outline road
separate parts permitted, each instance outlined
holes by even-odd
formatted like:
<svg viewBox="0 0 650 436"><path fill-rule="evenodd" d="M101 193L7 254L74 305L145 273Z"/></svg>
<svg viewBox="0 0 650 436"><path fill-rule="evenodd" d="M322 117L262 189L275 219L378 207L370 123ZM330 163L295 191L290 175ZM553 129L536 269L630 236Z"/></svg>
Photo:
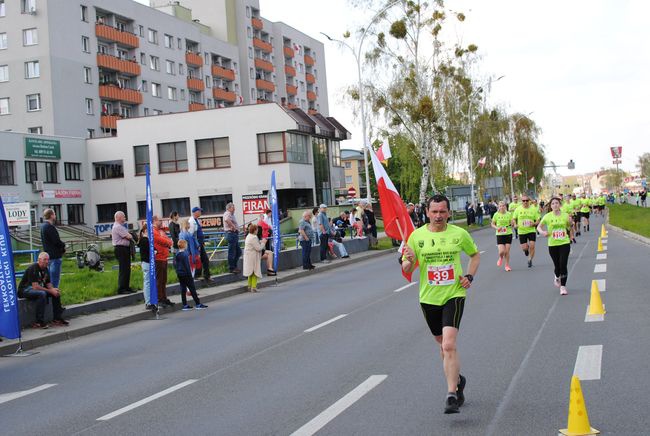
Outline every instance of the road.
<svg viewBox="0 0 650 436"><path fill-rule="evenodd" d="M482 253L481 267L468 297L459 340L462 371L467 377L466 402L458 415L442 414L446 388L438 351L419 310L416 285L406 286L393 254L294 281L254 294L240 295L211 305L208 310L174 313L159 321L144 321L39 349L40 353L26 358L0 359L0 419L4 434L93 435L199 434L214 435L344 435L549 435L566 426L570 383L580 346L602 345L602 357L578 364L591 425L606 434L646 434L645 416L650 408L650 381L645 368L650 345L650 325L646 262L650 248L611 232L607 241L607 259L597 260L596 237L602 221L596 217L593 231L578 239L570 258L569 296L561 297L552 284L552 267L544 239L540 243L534 267L529 269L519 248L513 247L512 273L497 268L493 233L487 229L473 234ZM584 322L592 279L606 280L606 291L602 294L607 311L602 322ZM607 265L605 273L594 273L596 263Z"/></svg>

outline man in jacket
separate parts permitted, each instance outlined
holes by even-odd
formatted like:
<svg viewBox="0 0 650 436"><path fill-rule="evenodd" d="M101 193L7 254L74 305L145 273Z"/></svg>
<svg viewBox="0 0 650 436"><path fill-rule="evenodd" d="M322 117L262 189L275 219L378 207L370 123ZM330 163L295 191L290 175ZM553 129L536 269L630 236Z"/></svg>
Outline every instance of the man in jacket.
<svg viewBox="0 0 650 436"><path fill-rule="evenodd" d="M44 222L41 227L41 236L43 249L49 256L49 274L52 285L55 289L59 287L61 273L62 257L66 250L65 244L60 238L58 231L55 226L56 218L56 214L53 209L48 208L43 211Z"/></svg>
<svg viewBox="0 0 650 436"><path fill-rule="evenodd" d="M189 232L191 234L195 237L199 246L199 253L202 265L201 269L197 269L195 272L195 277L202 275L206 284L212 284L213 282L210 271L210 261L205 248L205 239L201 224L199 219L202 215L203 209L199 207L194 207L192 210L192 215L188 221L190 225Z"/></svg>

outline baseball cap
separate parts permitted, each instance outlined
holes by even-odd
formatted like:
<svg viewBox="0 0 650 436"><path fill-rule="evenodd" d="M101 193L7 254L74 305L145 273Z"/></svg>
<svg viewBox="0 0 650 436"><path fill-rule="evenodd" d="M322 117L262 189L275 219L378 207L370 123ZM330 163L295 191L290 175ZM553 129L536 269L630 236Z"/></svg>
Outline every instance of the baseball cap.
<svg viewBox="0 0 650 436"><path fill-rule="evenodd" d="M320 204L319 208L327 208L327 205L325 204Z"/></svg>
<svg viewBox="0 0 650 436"><path fill-rule="evenodd" d="M197 206L197 207L192 208L191 212L192 210L192 214L193 213L198 211L203 212L203 209Z"/></svg>

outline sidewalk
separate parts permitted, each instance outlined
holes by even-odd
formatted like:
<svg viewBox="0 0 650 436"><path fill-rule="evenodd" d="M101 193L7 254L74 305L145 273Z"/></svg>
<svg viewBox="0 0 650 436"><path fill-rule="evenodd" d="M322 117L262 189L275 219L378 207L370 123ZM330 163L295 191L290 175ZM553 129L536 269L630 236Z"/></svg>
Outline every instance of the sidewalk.
<svg viewBox="0 0 650 436"><path fill-rule="evenodd" d="M23 330L22 335L23 350L28 350L87 335L96 332L142 320L153 318L152 313L144 310L143 304L138 304L109 310L88 315L83 315L72 318L68 327L51 327L45 330L28 328ZM305 271L301 267L280 271L276 277L264 277L258 281L258 288L270 287L276 283L281 283L315 274L332 270L339 267L361 262L376 257L395 253L396 249L378 251L372 250L354 254L350 259L337 259L328 264L319 263L315 270ZM198 289L202 303L208 303L247 292L246 281L241 280L230 284L202 288ZM0 355L12 354L17 348L18 340L10 340L3 338L3 342L0 342ZM175 304L174 308L161 310L161 315L181 310L180 296L176 295L170 298Z"/></svg>

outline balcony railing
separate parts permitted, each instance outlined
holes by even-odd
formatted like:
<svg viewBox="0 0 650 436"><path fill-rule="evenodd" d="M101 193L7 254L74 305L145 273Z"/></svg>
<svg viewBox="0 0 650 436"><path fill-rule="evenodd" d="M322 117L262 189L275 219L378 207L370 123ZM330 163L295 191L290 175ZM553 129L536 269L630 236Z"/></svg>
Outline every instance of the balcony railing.
<svg viewBox="0 0 650 436"><path fill-rule="evenodd" d="M306 73L305 78L306 76L306 82L309 84L314 84L316 80L314 75L310 73Z"/></svg>
<svg viewBox="0 0 650 436"><path fill-rule="evenodd" d="M296 76L296 71L294 67L293 66L285 65L284 67L285 73L287 76L294 77Z"/></svg>
<svg viewBox="0 0 650 436"><path fill-rule="evenodd" d="M107 100L114 101L121 101L134 104L142 104L142 95L139 91L132 89L124 88L111 84L100 84L99 89L99 94L100 98Z"/></svg>
<svg viewBox="0 0 650 436"><path fill-rule="evenodd" d="M118 71L126 75L137 76L141 75L141 68L139 64L135 61L125 60L108 54L98 53L97 56L97 61L98 67L114 71Z"/></svg>
<svg viewBox="0 0 650 436"><path fill-rule="evenodd" d="M98 38L119 43L120 44L128 47L135 48L139 47L139 39L136 35L129 32L123 31L105 24L100 23L96 23L95 30L96 28L96 35Z"/></svg>
<svg viewBox="0 0 650 436"><path fill-rule="evenodd" d="M100 125L102 128L109 129L116 129L117 127L117 120L121 118L119 115L101 115Z"/></svg>
<svg viewBox="0 0 650 436"><path fill-rule="evenodd" d="M188 77L187 80L187 86L190 90L202 92L205 88L205 85L203 81L203 80L196 78Z"/></svg>
<svg viewBox="0 0 650 436"><path fill-rule="evenodd" d="M308 109L308 114L313 115L317 114L319 112L315 109Z"/></svg>
<svg viewBox="0 0 650 436"><path fill-rule="evenodd" d="M264 90L269 92L273 92L275 91L275 87L274 83L263 79L257 79L256 82L256 88Z"/></svg>
<svg viewBox="0 0 650 436"><path fill-rule="evenodd" d="M272 63L263 59L257 58L255 58L255 67L267 72L273 72L274 68Z"/></svg>
<svg viewBox="0 0 650 436"><path fill-rule="evenodd" d="M201 103L189 103L189 111L200 111L205 109L205 105Z"/></svg>
<svg viewBox="0 0 650 436"><path fill-rule="evenodd" d="M307 99L310 101L315 101L317 98L317 96L315 92L311 91L307 91Z"/></svg>
<svg viewBox="0 0 650 436"><path fill-rule="evenodd" d="M203 58L198 54L188 51L185 56L186 62L188 65L197 66L202 66L203 62Z"/></svg>
<svg viewBox="0 0 650 436"><path fill-rule="evenodd" d="M268 53L272 53L272 45L269 43L262 40L258 38L253 38L253 45L254 47L259 49Z"/></svg>
<svg viewBox="0 0 650 436"><path fill-rule="evenodd" d="M297 105L290 103L288 103L286 107L289 109L297 109L298 107Z"/></svg>
<svg viewBox="0 0 650 436"><path fill-rule="evenodd" d="M286 85L286 90L288 95L296 95L298 90L297 86L290 85Z"/></svg>
<svg viewBox="0 0 650 436"><path fill-rule="evenodd" d="M305 54L304 57L304 62L306 66L313 66L315 63L314 58L309 55Z"/></svg>
<svg viewBox="0 0 650 436"><path fill-rule="evenodd" d="M251 19L252 27L258 30L262 30L263 28L263 21L260 19L256 17L252 17Z"/></svg>
<svg viewBox="0 0 650 436"><path fill-rule="evenodd" d="M230 69L224 68L218 65L212 65L212 75L216 77L219 77L225 80L230 81L234 81L235 79L235 74L234 70Z"/></svg>
<svg viewBox="0 0 650 436"><path fill-rule="evenodd" d="M283 49L284 54L286 58L292 58L295 56L295 52L293 48L288 46L284 46Z"/></svg>
<svg viewBox="0 0 650 436"><path fill-rule="evenodd" d="M217 87L216 87L214 88L213 89L213 95L214 99L219 100L228 101L226 102L234 103L236 99L236 95L234 92L230 91Z"/></svg>

